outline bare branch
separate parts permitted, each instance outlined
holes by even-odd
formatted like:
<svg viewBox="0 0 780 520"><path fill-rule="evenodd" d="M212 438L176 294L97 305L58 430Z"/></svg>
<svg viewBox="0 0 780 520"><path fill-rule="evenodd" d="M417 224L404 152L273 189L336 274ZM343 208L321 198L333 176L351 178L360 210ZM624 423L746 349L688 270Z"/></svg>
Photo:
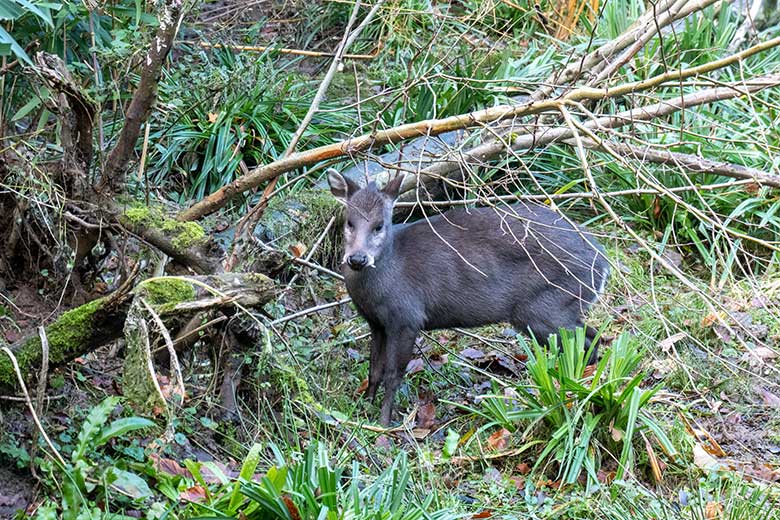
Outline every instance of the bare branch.
<svg viewBox="0 0 780 520"><path fill-rule="evenodd" d="M226 185L179 214L179 220L196 220L223 207L235 196L289 171L325 160L348 155L365 150L377 145L399 142L411 138L436 135L455 130L552 111L559 111L561 106L568 102L606 99L626 95L658 86L670 80L678 80L707 73L739 61L749 56L780 45L780 38L774 38L733 55L701 66L667 72L646 80L628 83L607 89L584 87L575 89L560 98L534 101L518 105L502 105L465 114L410 123L302 152L295 153L285 158L257 168L248 174ZM491 141L475 148L476 154L482 160L498 155L503 148L503 144ZM725 88L710 101L733 97L740 92L741 85L736 85L732 88ZM764 77L773 86L779 82L780 75L772 75ZM682 109L677 105L684 97L664 104L677 107L673 111ZM409 175L404 183L407 190L416 180ZM562 133L570 132L565 128L561 128ZM755 87L744 87L746 92ZM491 153L482 153L483 147Z"/></svg>
<svg viewBox="0 0 780 520"><path fill-rule="evenodd" d="M148 118L157 94L157 89L163 66L172 47L179 26L184 0L164 0L158 13L159 27L152 41L144 61L140 81L126 114L125 122L116 145L109 155L103 176L98 187L100 191L108 188L115 192L121 192L124 188L127 166L133 153L140 134L141 126Z"/></svg>
<svg viewBox="0 0 780 520"><path fill-rule="evenodd" d="M609 146L614 152L629 158L678 167L692 172L722 175L738 179L753 180L756 184L780 188L780 175L775 175L753 168L726 162L713 160L694 155L646 147L642 147L620 143L610 142ZM605 150L600 144L590 139L583 139L583 145L590 148Z"/></svg>

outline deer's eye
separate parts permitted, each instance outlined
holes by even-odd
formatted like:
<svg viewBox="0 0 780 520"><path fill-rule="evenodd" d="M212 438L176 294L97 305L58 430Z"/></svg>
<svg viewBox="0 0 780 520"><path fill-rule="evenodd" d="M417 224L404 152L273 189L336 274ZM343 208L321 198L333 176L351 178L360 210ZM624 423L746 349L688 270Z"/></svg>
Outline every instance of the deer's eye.
<svg viewBox="0 0 780 520"><path fill-rule="evenodd" d="M348 229L352 230L354 226L353 225L352 221L348 221L347 224Z"/></svg>
<svg viewBox="0 0 780 520"><path fill-rule="evenodd" d="M381 223L376 226L375 226L373 231L376 233L378 233L382 230L383 226Z"/></svg>

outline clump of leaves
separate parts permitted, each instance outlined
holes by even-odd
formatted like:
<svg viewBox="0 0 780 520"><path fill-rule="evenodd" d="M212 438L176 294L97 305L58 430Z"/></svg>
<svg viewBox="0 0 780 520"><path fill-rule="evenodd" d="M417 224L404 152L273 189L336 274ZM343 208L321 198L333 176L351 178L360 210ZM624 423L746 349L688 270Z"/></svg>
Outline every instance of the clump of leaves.
<svg viewBox="0 0 780 520"><path fill-rule="evenodd" d="M343 518L360 519L386 518L415 520L423 517L444 520L456 517L449 509L435 509L435 494L430 493L423 499L411 490L411 474L405 453L401 453L389 467L372 480L366 478L365 471L356 461L349 466L332 461L340 458L330 453L324 444L314 442L303 451L285 457L277 446L269 445L276 462L265 473L255 474L260 460L260 446L256 445L250 450L236 479L226 479L210 484L204 479L199 463L186 463L187 471L179 478L185 481L194 480L198 484L182 492L191 502L182 513L188 517L202 515L209 518L223 518L270 519L286 520Z"/></svg>
<svg viewBox="0 0 780 520"><path fill-rule="evenodd" d="M616 478L621 479L632 470L637 458L636 442L647 431L654 436L667 454L674 455L676 451L661 425L646 407L658 388L643 389L639 386L645 377L643 372L636 373L644 354L626 333L618 337L610 349L605 351L593 374L589 376L584 355L585 331L579 327L575 332L561 330L559 336L551 336L547 347L534 340L530 343L518 336L520 345L528 357L527 368L531 381L530 385L523 385L501 395L489 395L482 400L479 408L470 408L472 412L488 421L482 430L498 426L511 433L525 427L524 436L534 430L534 439L529 444L543 446L534 470L553 462L558 464L558 476L564 484L575 483L584 471L590 488L597 485L597 475L603 460L617 460Z"/></svg>
<svg viewBox="0 0 780 520"><path fill-rule="evenodd" d="M97 450L113 439L120 437L130 432L154 426L154 421L139 417L119 418L109 423L110 414L120 402L118 397L108 397L92 409L87 416L78 434L76 443L69 460L60 461L55 457L49 467L52 480L59 489L59 493L45 501L38 510L37 518L56 518L57 499L61 500L59 505L63 520L72 520L84 518L103 518L102 514L96 505L100 496L106 496L109 485L117 487L133 498L140 499L152 495L149 487L139 475L113 464L101 464Z"/></svg>

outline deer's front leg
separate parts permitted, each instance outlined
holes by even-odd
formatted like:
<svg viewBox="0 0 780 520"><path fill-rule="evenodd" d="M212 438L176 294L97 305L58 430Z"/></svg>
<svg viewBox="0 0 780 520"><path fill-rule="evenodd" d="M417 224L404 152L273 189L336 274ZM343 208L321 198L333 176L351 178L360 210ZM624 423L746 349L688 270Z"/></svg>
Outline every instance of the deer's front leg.
<svg viewBox="0 0 780 520"><path fill-rule="evenodd" d="M384 426L388 426L391 419L395 396L401 382L406 367L412 356L418 330L411 328L403 328L393 331L386 331L387 337L385 365L384 370L384 381L385 391L380 420Z"/></svg>
<svg viewBox="0 0 780 520"><path fill-rule="evenodd" d="M371 346L370 350L369 383L366 392L366 397L371 401L375 400L376 393L379 386L383 380L386 352L386 343L387 339L384 331L380 328L371 326Z"/></svg>

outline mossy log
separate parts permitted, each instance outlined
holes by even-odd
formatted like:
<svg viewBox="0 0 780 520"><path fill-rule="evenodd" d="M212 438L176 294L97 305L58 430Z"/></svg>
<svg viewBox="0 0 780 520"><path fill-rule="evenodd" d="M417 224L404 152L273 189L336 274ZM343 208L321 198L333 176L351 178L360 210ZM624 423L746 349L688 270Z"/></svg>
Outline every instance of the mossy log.
<svg viewBox="0 0 780 520"><path fill-rule="evenodd" d="M246 308L257 308L268 302L274 296L274 282L266 276L254 273L232 273L218 275L183 277L167 277L145 280L131 290L121 290L109 296L101 298L66 312L45 329L49 347L49 365L53 367L66 363L122 336L126 318L134 298L140 297L155 307L161 317L185 317L199 311L231 307L238 304ZM16 357L23 375L28 382L41 366L41 342L37 332L12 344L10 348ZM0 355L0 387L13 388L18 384L10 359L4 355Z"/></svg>

